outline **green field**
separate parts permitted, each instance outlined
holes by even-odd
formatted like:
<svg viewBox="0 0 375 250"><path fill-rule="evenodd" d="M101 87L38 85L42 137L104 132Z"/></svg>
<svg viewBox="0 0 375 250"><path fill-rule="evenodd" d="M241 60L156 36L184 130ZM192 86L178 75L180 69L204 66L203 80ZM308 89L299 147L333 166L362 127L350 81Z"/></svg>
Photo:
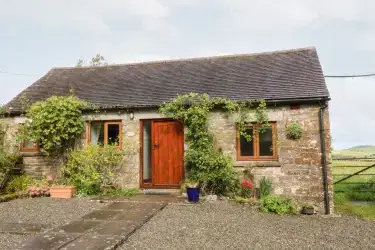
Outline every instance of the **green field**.
<svg viewBox="0 0 375 250"><path fill-rule="evenodd" d="M333 160L332 163L334 179L334 181L336 181L343 178L347 175L352 174L364 169L365 168L372 165L375 165L375 160L369 161L341 161ZM349 178L351 179L345 180L345 183L350 182L365 182L369 181L374 178L375 178L375 167L373 167L363 172L356 176Z"/></svg>
<svg viewBox="0 0 375 250"><path fill-rule="evenodd" d="M343 214L355 215L365 219L375 220L375 203L370 203L375 201L375 166L361 173L346 180L341 183L335 184L334 188L335 192L335 207L336 213ZM375 158L375 146L359 146L348 149L340 150L334 150L332 153L334 159L343 158L347 159L350 158L367 158L359 160L333 160L332 163L333 174L334 181L338 181L348 175L360 171L367 167L375 164L375 159L368 159L371 158ZM359 204L352 201L371 201L367 204ZM363 184L354 184L356 183L365 183ZM362 191L366 189L366 193Z"/></svg>
<svg viewBox="0 0 375 250"><path fill-rule="evenodd" d="M358 146L347 149L335 150L332 151L332 157L335 158L375 158L375 146L369 145L365 145L361 146Z"/></svg>

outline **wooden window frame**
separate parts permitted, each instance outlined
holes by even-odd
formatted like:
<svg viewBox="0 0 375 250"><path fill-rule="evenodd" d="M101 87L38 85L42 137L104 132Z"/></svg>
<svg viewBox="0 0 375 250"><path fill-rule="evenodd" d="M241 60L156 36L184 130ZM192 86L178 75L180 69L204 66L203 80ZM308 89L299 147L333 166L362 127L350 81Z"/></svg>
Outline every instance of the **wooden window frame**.
<svg viewBox="0 0 375 250"><path fill-rule="evenodd" d="M278 158L277 153L277 145L276 122L269 122L270 127L271 125L272 133L272 149L273 155L271 156L259 156L259 134L257 131L257 127L259 127L259 125L251 125L248 127L253 127L253 132L252 139L254 151L254 156L243 156L241 155L240 144L240 136L239 131L237 126L236 131L236 142L237 160L240 161L277 161Z"/></svg>
<svg viewBox="0 0 375 250"><path fill-rule="evenodd" d="M20 144L20 152L32 152L37 153L41 152L40 149L40 144L37 142L35 147L26 147L25 148L23 139L21 139ZM21 129L23 132L25 125L25 124L21 124Z"/></svg>
<svg viewBox="0 0 375 250"><path fill-rule="evenodd" d="M116 148L122 149L122 136L123 138L122 131L122 121L107 121L100 120L96 121L89 121L87 124L87 141L89 146L91 143L91 124L94 123L103 123L104 125L104 146L107 146L108 144L108 125L119 125L119 146L116 146Z"/></svg>

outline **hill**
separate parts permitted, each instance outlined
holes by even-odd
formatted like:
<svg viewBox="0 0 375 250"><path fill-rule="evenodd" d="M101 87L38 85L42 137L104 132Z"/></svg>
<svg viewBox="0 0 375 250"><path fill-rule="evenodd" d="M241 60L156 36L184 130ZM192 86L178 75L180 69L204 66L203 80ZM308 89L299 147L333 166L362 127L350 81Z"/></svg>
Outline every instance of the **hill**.
<svg viewBox="0 0 375 250"><path fill-rule="evenodd" d="M360 145L358 146L352 147L347 149L337 150L333 150L332 153L332 157L335 158L375 158L375 146L373 145Z"/></svg>

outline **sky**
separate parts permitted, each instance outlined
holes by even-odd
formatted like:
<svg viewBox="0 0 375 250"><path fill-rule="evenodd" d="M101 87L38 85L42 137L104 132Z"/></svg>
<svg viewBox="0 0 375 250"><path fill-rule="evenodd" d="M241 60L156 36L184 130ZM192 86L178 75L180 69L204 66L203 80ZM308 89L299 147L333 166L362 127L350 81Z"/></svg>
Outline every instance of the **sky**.
<svg viewBox="0 0 375 250"><path fill-rule="evenodd" d="M346 75L375 73L375 1L371 0L193 0L51 0L0 0L0 103L6 103L53 67L62 66L74 66L78 59L82 58L88 61L99 52L110 63L121 63L221 55L241 53L250 53L316 46L325 75ZM366 78L327 78L326 82L332 99L329 104L333 148L345 148L357 145L375 145L375 76Z"/></svg>

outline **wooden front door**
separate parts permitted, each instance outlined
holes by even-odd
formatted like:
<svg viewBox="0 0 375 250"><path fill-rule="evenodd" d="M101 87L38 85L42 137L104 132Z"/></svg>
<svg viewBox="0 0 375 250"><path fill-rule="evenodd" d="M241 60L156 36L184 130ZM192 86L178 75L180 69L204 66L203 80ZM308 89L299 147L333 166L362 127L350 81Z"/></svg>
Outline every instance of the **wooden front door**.
<svg viewBox="0 0 375 250"><path fill-rule="evenodd" d="M152 182L153 186L168 187L179 186L183 178L183 127L181 123L177 121L164 121L152 121L152 161L153 165L152 172Z"/></svg>

